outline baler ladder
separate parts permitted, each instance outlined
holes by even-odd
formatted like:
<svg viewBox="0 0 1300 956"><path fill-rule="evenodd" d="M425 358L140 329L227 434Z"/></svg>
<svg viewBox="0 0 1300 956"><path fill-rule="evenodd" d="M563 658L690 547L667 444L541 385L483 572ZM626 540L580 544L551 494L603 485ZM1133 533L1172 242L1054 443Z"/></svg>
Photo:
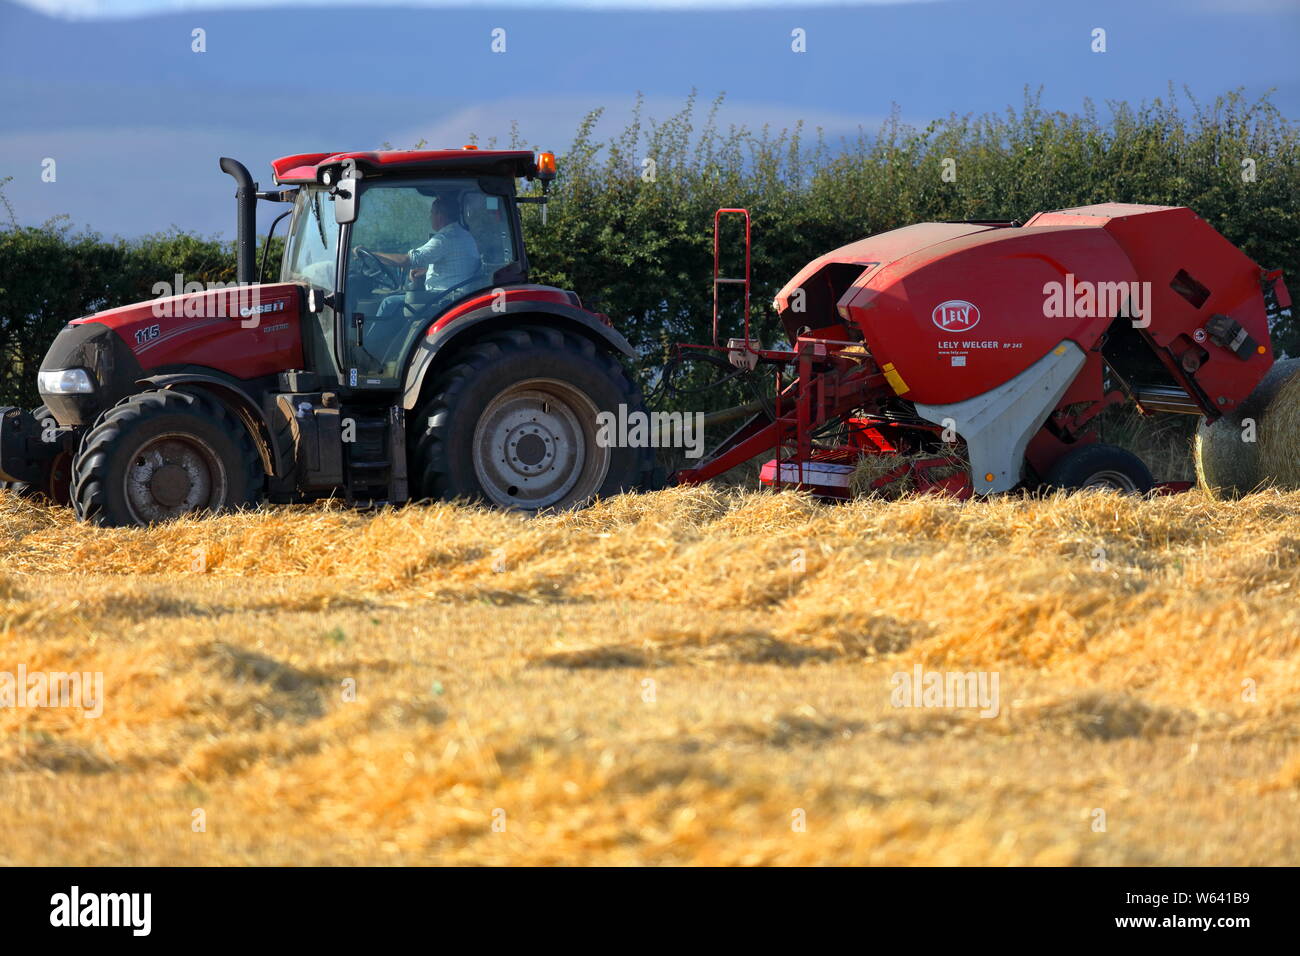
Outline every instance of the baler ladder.
<svg viewBox="0 0 1300 956"><path fill-rule="evenodd" d="M792 448L794 455L793 469L796 488L805 482L804 466L812 457L812 433L814 428L823 423L826 400L825 379L813 371L813 361L826 359L830 351L827 341L801 337L795 344L795 378L788 389L781 370L777 370L774 418L776 429L775 443L776 465L773 487L779 491L783 484L782 471L787 448ZM789 399L794 408L788 408L783 401L783 396Z"/></svg>
<svg viewBox="0 0 1300 956"><path fill-rule="evenodd" d="M751 268L751 221L749 211L743 208L720 208L715 212L714 225L713 298L713 344L716 348L719 344L719 286L724 285L744 285L744 340L746 349L750 348L750 290ZM723 214L738 214L744 217L745 266L743 278L724 277L720 275L720 222Z"/></svg>
<svg viewBox="0 0 1300 956"><path fill-rule="evenodd" d="M827 459L825 454L814 451L814 432L831 419L842 417L860 406L878 390L886 387L885 379L859 341L797 337L792 349L764 349L752 341L750 323L751 255L751 216L745 208L720 208L714 214L713 311L713 346L683 345L678 348L726 351L733 365L752 369L760 362L776 366L776 393L771 410L757 413L720 444L708 461L697 467L676 472L675 481L691 485L705 481L770 449L777 455L773 486L808 484L805 463ZM743 279L720 275L721 244L720 225L723 215L742 215L745 228L745 273ZM744 339L731 339L724 345L719 342L720 303L719 286L741 284L744 288ZM793 366L789 377L784 369Z"/></svg>

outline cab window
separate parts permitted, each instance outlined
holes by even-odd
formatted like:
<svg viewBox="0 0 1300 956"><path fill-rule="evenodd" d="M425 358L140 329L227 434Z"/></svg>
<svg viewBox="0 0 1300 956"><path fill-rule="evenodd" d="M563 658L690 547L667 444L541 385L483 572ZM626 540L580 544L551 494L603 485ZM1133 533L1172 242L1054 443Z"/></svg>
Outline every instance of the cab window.
<svg viewBox="0 0 1300 956"><path fill-rule="evenodd" d="M281 275L282 281L303 281L326 291L334 290L338 235L339 229L334 217L331 197L325 190L310 188L299 191Z"/></svg>
<svg viewBox="0 0 1300 956"><path fill-rule="evenodd" d="M346 368L356 370L360 384L389 383L400 376L409 348L435 317L466 297L494 287L499 282L518 281L519 263L509 198L484 191L478 179L448 178L368 183L360 198L357 221L351 226L345 288ZM358 345L356 331L359 322L362 335Z"/></svg>

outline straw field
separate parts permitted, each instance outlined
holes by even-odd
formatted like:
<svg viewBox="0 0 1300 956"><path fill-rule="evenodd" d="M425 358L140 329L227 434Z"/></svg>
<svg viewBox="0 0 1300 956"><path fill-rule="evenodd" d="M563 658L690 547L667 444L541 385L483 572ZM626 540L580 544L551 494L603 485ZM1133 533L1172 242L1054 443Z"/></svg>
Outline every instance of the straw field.
<svg viewBox="0 0 1300 956"><path fill-rule="evenodd" d="M697 488L615 498L583 512L533 519L446 504L364 515L327 507L285 508L145 529L103 531L75 524L69 513L0 494L0 672L102 672L102 715L37 705L0 707L0 864L1300 864L1300 492L1266 491L1225 503L1199 493L1141 499L1102 493L964 503L932 497L826 506L797 495ZM900 673L996 677L996 717L949 698L900 699Z"/></svg>

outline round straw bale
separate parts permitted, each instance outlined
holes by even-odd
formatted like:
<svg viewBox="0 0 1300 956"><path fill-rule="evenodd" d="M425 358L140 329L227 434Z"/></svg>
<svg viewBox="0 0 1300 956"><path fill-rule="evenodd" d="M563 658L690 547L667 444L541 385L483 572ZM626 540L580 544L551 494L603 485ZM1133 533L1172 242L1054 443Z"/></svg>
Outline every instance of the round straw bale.
<svg viewBox="0 0 1300 956"><path fill-rule="evenodd" d="M1300 489L1300 360L1288 360L1275 364L1274 369L1285 366L1279 377L1275 394L1271 399L1259 423L1259 460L1260 476L1263 481L1285 489Z"/></svg>
<svg viewBox="0 0 1300 956"><path fill-rule="evenodd" d="M1246 493L1259 484L1258 445L1242 441L1242 426L1230 416L1224 416L1209 425L1203 419L1197 429L1194 445L1194 461L1198 485L1207 491L1228 496L1235 496Z"/></svg>
<svg viewBox="0 0 1300 956"><path fill-rule="evenodd" d="M1202 488L1233 496L1247 493L1264 484L1273 483L1288 487L1300 487L1300 383L1300 360L1289 359L1276 362L1247 399L1239 408L1208 425L1203 420L1197 430L1194 453L1198 482Z"/></svg>

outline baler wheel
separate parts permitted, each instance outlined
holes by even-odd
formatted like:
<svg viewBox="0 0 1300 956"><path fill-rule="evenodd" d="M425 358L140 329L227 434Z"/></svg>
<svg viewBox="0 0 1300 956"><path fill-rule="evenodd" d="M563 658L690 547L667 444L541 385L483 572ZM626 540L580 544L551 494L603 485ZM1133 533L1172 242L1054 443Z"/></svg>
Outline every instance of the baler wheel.
<svg viewBox="0 0 1300 956"><path fill-rule="evenodd" d="M495 331L465 349L435 380L431 397L419 411L413 424L412 476L417 496L444 500L463 498L526 512L584 506L595 498L648 487L653 480L654 450L647 447L601 447L596 440L598 412L644 412L641 393L615 358L582 336L547 327L530 325Z"/></svg>
<svg viewBox="0 0 1300 956"><path fill-rule="evenodd" d="M190 514L226 511L255 504L262 496L265 474L255 447L243 424L217 400L186 392L163 390L139 393L105 412L83 439L72 466L72 504L79 518L106 527L147 525Z"/></svg>
<svg viewBox="0 0 1300 956"><path fill-rule="evenodd" d="M1048 472L1047 483L1050 487L1075 490L1090 488L1107 488L1127 493L1146 493L1154 487L1154 479L1146 465L1134 454L1117 446L1101 443L1091 443L1072 450L1060 458Z"/></svg>

